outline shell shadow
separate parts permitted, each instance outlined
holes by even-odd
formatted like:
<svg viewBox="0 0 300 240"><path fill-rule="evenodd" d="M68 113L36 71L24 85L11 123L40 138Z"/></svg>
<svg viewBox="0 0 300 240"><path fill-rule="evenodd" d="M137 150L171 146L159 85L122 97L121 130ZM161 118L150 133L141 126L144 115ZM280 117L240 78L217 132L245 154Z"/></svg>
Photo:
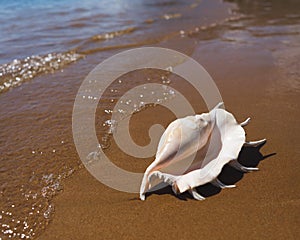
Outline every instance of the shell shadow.
<svg viewBox="0 0 300 240"><path fill-rule="evenodd" d="M190 198L188 194L186 193L185 193L178 195L175 194L172 189L171 186L167 186L162 188L161 189L149 192L146 193L146 198L147 198L152 195L171 195L176 198L180 200L187 201L188 198Z"/></svg>
<svg viewBox="0 0 300 240"><path fill-rule="evenodd" d="M277 154L273 153L263 156L260 150L263 145L256 147L243 147L239 155L238 160L243 166L250 167L257 167L262 160ZM219 180L225 184L230 185L236 184L238 182L243 178L245 173L239 171L233 168L227 164L223 167L222 171L218 177ZM178 195L173 194L172 187L168 186L161 189L151 192L147 193L146 197L147 197L153 194L162 195L168 194L173 196L180 200L186 201L189 199L194 199L191 195L186 192L182 194ZM209 183L205 184L196 188L198 193L202 195L203 197L207 198L211 197L220 193L222 189L215 186Z"/></svg>

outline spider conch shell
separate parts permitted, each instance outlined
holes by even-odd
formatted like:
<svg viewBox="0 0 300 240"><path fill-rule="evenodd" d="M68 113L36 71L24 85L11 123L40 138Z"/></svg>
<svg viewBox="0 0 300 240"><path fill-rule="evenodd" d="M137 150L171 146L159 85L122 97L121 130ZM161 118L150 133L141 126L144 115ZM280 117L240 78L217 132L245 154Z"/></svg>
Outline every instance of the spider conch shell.
<svg viewBox="0 0 300 240"><path fill-rule="evenodd" d="M198 193L195 188L210 182L215 185L222 188L231 188L236 185L226 185L217 178L225 164L229 163L233 167L243 172L248 172L258 170L258 168L254 168L242 166L237 160L240 151L243 146L251 146L255 147L261 145L266 142L266 139L252 142L246 142L245 133L243 127L249 123L250 118L239 124L232 114L223 109L223 103L220 103L208 113L201 114L178 119L170 123L160 139L155 160L145 171L140 190L140 199L145 201L145 194L150 188L153 178L158 179L172 186L174 193L178 194L187 191L197 200L206 199ZM200 158L199 160L198 157L184 168L172 170L164 172L164 170L177 163L184 162L196 153Z"/></svg>

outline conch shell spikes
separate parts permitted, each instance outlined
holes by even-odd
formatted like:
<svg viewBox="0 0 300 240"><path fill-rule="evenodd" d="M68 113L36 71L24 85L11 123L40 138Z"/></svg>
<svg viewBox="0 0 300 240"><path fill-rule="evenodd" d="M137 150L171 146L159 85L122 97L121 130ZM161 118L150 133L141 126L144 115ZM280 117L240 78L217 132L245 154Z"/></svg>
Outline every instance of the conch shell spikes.
<svg viewBox="0 0 300 240"><path fill-rule="evenodd" d="M232 114L223 109L223 103L220 103L208 113L204 113L200 115L190 116L178 119L170 123L160 139L155 160L146 170L140 188L140 199L145 201L145 194L150 188L153 179L157 179L172 186L173 191L177 194L187 191L197 200L206 199L198 193L195 188L209 182L221 188L231 188L236 185L226 185L217 178L225 164L229 163L233 167L243 172L251 172L259 169L242 166L237 160L240 151L243 146L251 146L255 147L261 145L266 142L266 139L252 142L246 142L244 127L250 122L250 117L239 125ZM194 161L179 174L175 171L167 172L163 172L164 169L179 162L182 162L195 153L203 157Z"/></svg>

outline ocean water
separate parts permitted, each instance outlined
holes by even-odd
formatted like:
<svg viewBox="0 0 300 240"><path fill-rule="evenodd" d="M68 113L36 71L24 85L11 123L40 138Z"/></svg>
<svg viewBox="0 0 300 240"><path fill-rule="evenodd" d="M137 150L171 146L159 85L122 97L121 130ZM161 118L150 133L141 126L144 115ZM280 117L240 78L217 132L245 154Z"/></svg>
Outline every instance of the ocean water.
<svg viewBox="0 0 300 240"><path fill-rule="evenodd" d="M0 33L1 37L0 44L1 48L0 53L0 92L3 92L42 73L55 71L87 55L102 51L154 44L167 39L173 35L177 34L187 26L191 26L199 24L214 23L228 15L227 8L217 1L140 1L136 0L132 1L117 0L113 1L97 1L93 0L79 1L69 1L2 1L0 12ZM200 3L204 7L196 9ZM163 27L166 22L168 27Z"/></svg>
<svg viewBox="0 0 300 240"><path fill-rule="evenodd" d="M236 47L255 46L262 51L267 51L273 57L270 61L286 71L287 81L282 82L282 90L299 92L300 15L300 4L295 0L286 1L272 0L260 1L176 0L100 0L64 0L60 1L28 0L6 1L0 0L0 153L0 239L35 239L42 233L55 215L54 197L63 191L63 181L83 166L77 155L72 136L72 108L77 91L84 78L93 67L111 55L126 49L145 46L163 46L173 48L195 57L195 49L205 46L222 46L227 44ZM127 89L138 84L138 80L129 82L125 80L111 86L106 95L99 103L97 122L99 136L103 148L108 148L110 135L115 125L110 121L112 105L121 95ZM157 100L168 101L175 97L168 87L173 81L163 74L146 73L132 79L147 79L150 74L154 82L163 83L166 87L155 96ZM141 102L132 103L132 112L141 111L144 107Z"/></svg>

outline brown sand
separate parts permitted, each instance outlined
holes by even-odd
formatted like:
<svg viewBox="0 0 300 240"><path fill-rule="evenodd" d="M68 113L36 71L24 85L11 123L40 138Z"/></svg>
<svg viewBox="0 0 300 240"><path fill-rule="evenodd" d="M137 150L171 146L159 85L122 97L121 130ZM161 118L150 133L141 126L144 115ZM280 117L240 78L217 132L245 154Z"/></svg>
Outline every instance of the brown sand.
<svg viewBox="0 0 300 240"><path fill-rule="evenodd" d="M281 83L287 76L268 59L269 55L254 48L237 50L219 47L215 52L219 53L217 59L210 53L214 47L210 45L196 51L195 56L203 64L213 77L221 92L227 109L235 114L238 121L243 121L247 116L252 116L252 122L246 128L247 136L249 140L268 138L267 144L258 151L243 150L240 160L249 165L258 165L260 171L244 175L225 166L221 178L224 182L237 184L237 188L221 191L209 185L203 187L198 190L208 198L204 201L196 201L185 195L181 199L174 196L168 188L159 192L152 194L143 202L138 199L138 194L119 192L104 185L91 176L87 170L83 168L66 180L64 187L64 192L55 198L55 217L40 239L177 239L298 239L299 235L299 162L299 112L297 108L299 101L299 89L293 89ZM158 116L163 119L172 120L170 116L158 108L159 114L151 114L153 110L149 109L141 113L138 118L132 119L137 125L132 130L132 134L143 143L143 137L138 134L139 129ZM122 166L121 162L133 170L140 171L141 166L137 167L129 156L114 155L113 146L107 152L116 159L116 163ZM192 106L199 106L198 110L205 110L194 97ZM142 164L144 169L154 159L149 159ZM242 56L248 56L243 61L239 60Z"/></svg>

